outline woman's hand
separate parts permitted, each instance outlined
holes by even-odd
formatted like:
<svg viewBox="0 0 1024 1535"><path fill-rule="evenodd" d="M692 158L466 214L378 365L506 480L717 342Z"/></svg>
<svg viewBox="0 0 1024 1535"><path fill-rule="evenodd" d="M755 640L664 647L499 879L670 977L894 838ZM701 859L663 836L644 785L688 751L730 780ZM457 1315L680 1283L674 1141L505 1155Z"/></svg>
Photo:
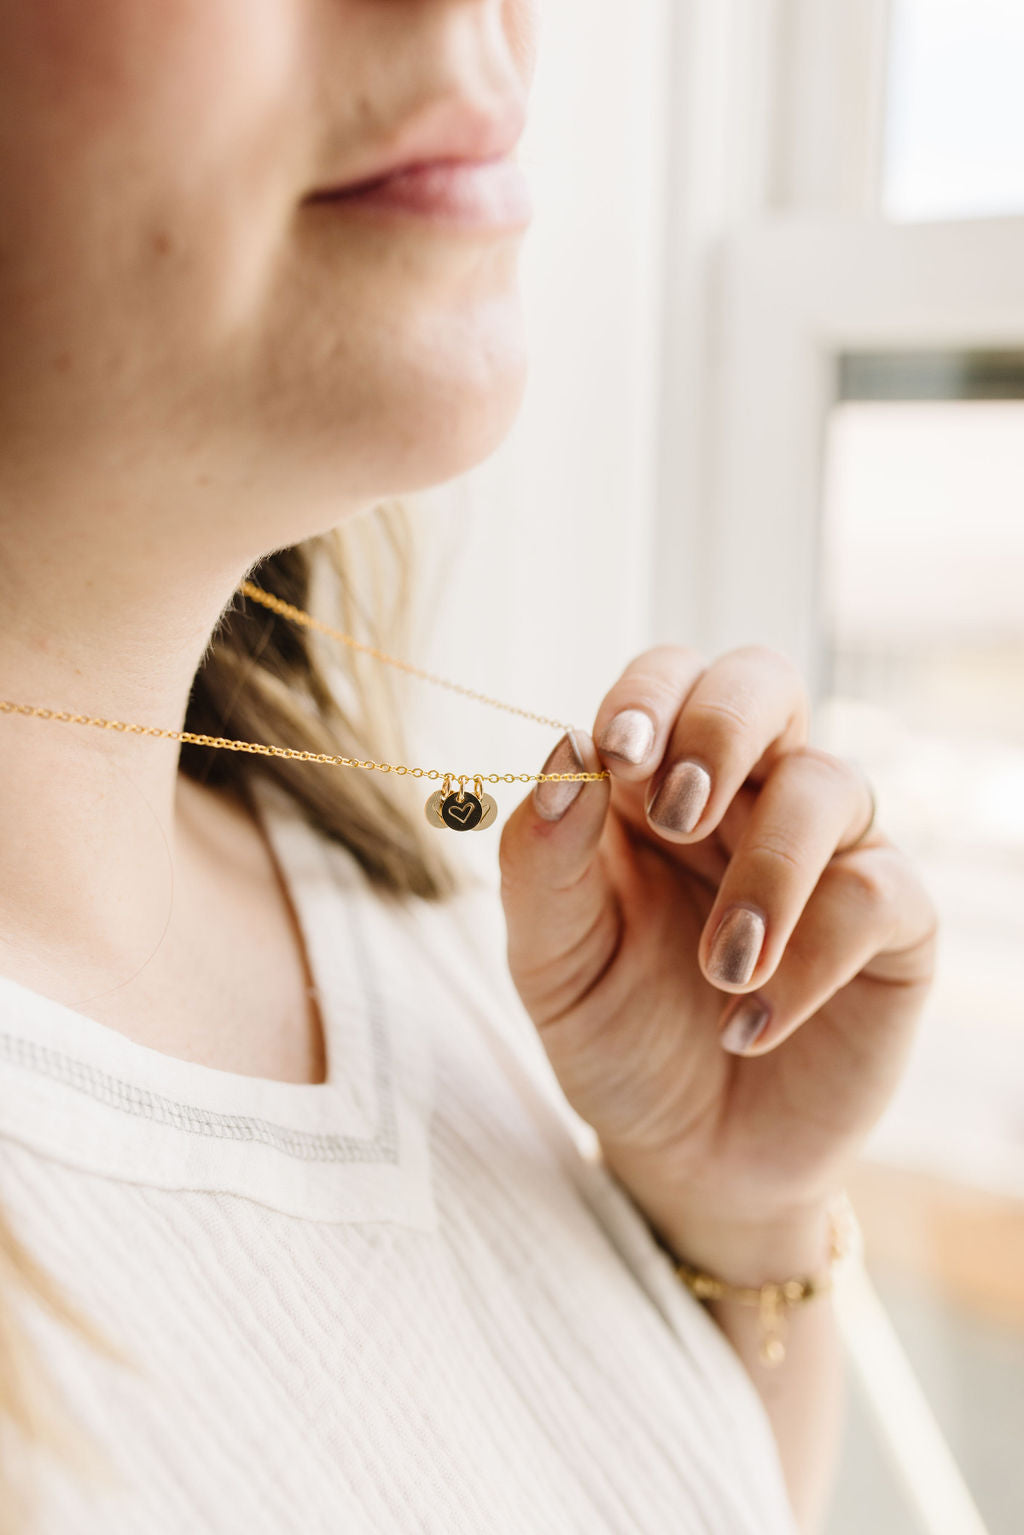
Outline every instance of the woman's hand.
<svg viewBox="0 0 1024 1535"><path fill-rule="evenodd" d="M684 1256L726 1254L742 1267L737 1232L760 1233L765 1253L779 1250L770 1233L809 1231L896 1087L934 971L938 914L907 858L876 826L860 841L871 814L870 788L856 767L807 743L809 703L799 675L785 655L757 646L740 647L710 663L691 649L662 644L635 658L598 709L593 731L562 738L543 767L544 772L611 771L611 781L537 784L502 828L499 856L511 975L570 1104L597 1131L603 1158L659 1233ZM754 1032L759 1005L769 1009L763 1032Z"/></svg>

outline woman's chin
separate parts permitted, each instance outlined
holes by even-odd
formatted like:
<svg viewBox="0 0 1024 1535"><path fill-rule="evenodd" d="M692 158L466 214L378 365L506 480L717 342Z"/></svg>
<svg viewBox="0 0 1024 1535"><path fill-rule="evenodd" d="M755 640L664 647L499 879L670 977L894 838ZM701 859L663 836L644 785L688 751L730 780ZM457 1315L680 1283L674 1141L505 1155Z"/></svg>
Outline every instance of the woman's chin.
<svg viewBox="0 0 1024 1535"><path fill-rule="evenodd" d="M362 441L364 452L354 463L351 454L333 455L332 473L338 488L356 495L388 496L420 491L449 482L488 459L507 438L520 412L528 373L524 355L520 365L474 388L452 387L450 381L418 392L406 411L382 413Z"/></svg>
<svg viewBox="0 0 1024 1535"><path fill-rule="evenodd" d="M521 386L503 399L500 409L496 408L484 416L469 406L460 414L456 412L437 423L436 433L423 441L419 452L411 451L401 471L407 491L421 490L445 483L471 470L491 457L508 437L519 413L523 390Z"/></svg>

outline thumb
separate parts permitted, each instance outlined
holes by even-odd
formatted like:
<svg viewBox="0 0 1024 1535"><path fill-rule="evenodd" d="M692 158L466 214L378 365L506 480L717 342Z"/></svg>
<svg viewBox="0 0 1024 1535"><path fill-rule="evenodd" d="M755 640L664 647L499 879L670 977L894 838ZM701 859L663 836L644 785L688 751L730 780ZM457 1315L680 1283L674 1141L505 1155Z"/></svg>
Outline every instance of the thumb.
<svg viewBox="0 0 1024 1535"><path fill-rule="evenodd" d="M504 824L499 847L501 890L508 936L507 960L512 978L536 1025L541 1026L570 1008L604 969L620 936L618 904L598 850L611 796L610 779L594 781L538 782ZM559 740L541 769L544 773L604 772L590 734L571 729Z"/></svg>

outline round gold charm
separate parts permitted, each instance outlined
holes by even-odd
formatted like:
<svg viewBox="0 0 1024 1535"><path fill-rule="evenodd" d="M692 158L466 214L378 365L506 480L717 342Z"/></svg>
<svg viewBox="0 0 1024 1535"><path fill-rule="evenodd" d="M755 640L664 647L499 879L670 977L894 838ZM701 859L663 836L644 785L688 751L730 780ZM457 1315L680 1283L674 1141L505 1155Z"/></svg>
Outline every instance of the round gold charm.
<svg viewBox="0 0 1024 1535"><path fill-rule="evenodd" d="M482 818L483 808L480 801L475 794L463 790L461 794L456 790L443 799L439 809L439 814L444 824L451 829L459 831L474 830Z"/></svg>
<svg viewBox="0 0 1024 1535"><path fill-rule="evenodd" d="M479 796L483 812L482 816L475 829L479 831L487 828L495 821L497 813L497 805L495 799L490 795L485 793Z"/></svg>
<svg viewBox="0 0 1024 1535"><path fill-rule="evenodd" d="M481 830L491 825L497 817L497 804L493 797L485 793L478 795L465 791L461 802L457 791L447 792L441 789L432 792L425 805L425 815L429 824L438 829L446 828L459 831Z"/></svg>
<svg viewBox="0 0 1024 1535"><path fill-rule="evenodd" d="M429 796L425 806L425 813L428 823L436 828L443 828L444 824L439 815L440 806L445 796L442 790L438 789Z"/></svg>

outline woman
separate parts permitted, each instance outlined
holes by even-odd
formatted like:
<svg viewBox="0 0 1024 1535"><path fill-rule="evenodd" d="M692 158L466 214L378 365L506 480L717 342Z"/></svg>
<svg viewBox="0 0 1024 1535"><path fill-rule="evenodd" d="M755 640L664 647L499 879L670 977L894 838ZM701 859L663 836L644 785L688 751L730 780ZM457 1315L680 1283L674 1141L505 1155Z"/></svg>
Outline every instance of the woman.
<svg viewBox="0 0 1024 1535"><path fill-rule="evenodd" d="M567 733L541 771L610 775L535 785L500 829L501 894L453 876L433 833L394 779L1 713L0 1140L3 1507L8 1529L64 1532L494 1531L781 1532L816 1528L826 1499L840 1404L839 1346L828 1296L792 1308L782 1365L761 1366L757 1313L734 1298L701 1304L674 1272L678 1261L745 1285L823 1268L828 1202L894 1088L932 976L936 915L915 873L872 820L869 789L851 765L807 745L808 697L786 658L753 645L716 658L658 645L613 681L589 732ZM299 606L352 613L356 530L401 534L389 497L448 480L487 456L512 424L526 375L515 268L527 214L507 160L521 131L537 36L530 0L95 0L0 0L0 392L4 698L85 715L384 758L385 668L335 700L311 636L235 595L245 575ZM387 199L341 190L437 157L476 161L456 172L407 175ZM601 1160L581 1155L588 1126Z"/></svg>

